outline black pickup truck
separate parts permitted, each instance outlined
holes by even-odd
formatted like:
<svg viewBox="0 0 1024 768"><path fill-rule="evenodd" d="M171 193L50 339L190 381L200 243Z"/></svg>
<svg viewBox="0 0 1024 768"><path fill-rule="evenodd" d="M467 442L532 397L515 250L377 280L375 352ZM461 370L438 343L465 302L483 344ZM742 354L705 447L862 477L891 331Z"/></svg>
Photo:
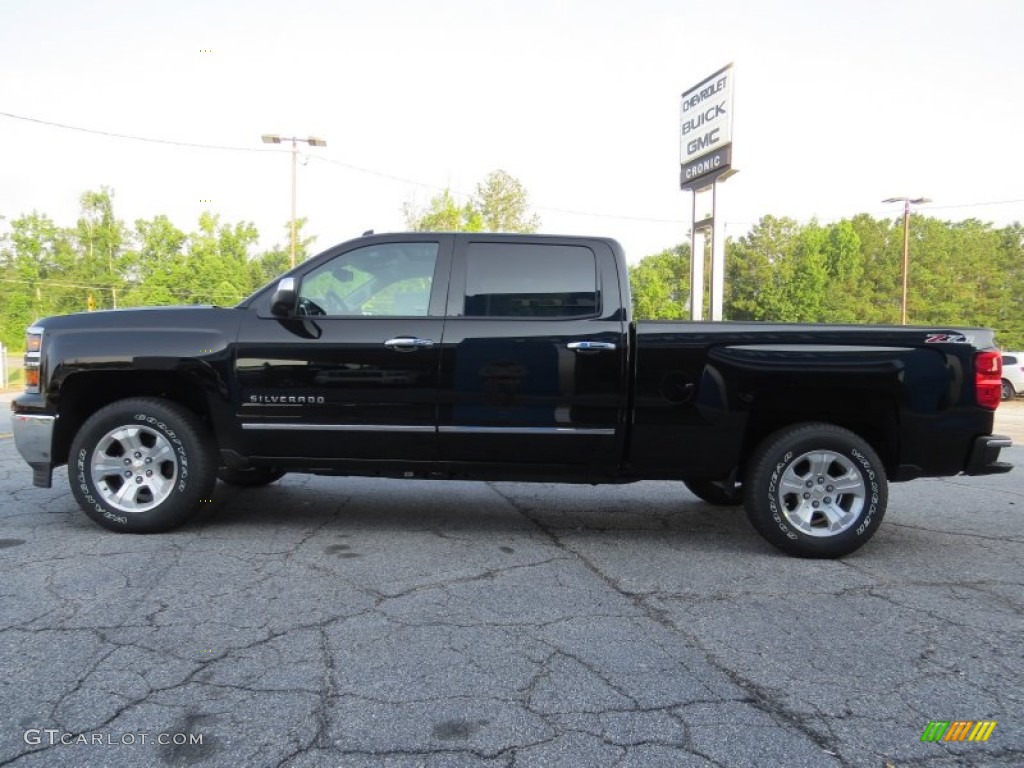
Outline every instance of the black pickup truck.
<svg viewBox="0 0 1024 768"><path fill-rule="evenodd" d="M990 434L1001 393L1000 356L987 329L633 321L625 258L611 239L522 235L406 233L363 237L326 250L232 308L206 306L105 311L46 318L27 330L26 391L12 402L15 439L39 486L49 487L54 466L68 464L71 489L84 511L99 524L115 531L156 532L178 525L211 495L215 479L242 486L265 486L288 472L416 478L618 483L646 479L679 480L704 501L724 505L743 504L754 527L772 544L793 555L833 558L853 551L873 536L886 510L888 481L1011 470L997 458L1010 439Z"/></svg>

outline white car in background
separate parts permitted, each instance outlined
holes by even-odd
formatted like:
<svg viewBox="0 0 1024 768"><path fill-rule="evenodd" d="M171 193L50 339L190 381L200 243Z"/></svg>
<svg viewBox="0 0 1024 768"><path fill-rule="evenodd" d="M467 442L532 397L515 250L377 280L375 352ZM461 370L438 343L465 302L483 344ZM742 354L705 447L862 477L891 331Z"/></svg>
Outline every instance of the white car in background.
<svg viewBox="0 0 1024 768"><path fill-rule="evenodd" d="M1002 359L1003 370L1002 379L1002 400L1009 400L1020 394L1024 394L1024 352L1002 352Z"/></svg>

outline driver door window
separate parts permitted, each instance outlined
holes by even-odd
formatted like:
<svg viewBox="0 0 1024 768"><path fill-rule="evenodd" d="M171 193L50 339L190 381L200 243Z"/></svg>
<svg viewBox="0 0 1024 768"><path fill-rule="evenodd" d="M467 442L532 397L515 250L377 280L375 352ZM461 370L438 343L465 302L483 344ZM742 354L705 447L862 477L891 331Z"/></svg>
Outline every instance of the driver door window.
<svg viewBox="0 0 1024 768"><path fill-rule="evenodd" d="M354 316L427 317L432 283L438 251L438 243L414 243L410 242L373 245L343 253L309 273L304 278L299 295L298 314L309 316Z"/></svg>

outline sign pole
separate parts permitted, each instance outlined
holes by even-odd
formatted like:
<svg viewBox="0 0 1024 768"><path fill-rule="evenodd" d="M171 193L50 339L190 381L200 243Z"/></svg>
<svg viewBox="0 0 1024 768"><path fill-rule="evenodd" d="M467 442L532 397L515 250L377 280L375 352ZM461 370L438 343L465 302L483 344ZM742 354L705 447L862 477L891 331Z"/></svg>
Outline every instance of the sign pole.
<svg viewBox="0 0 1024 768"><path fill-rule="evenodd" d="M699 321L703 319L703 300L704 270L703 247L703 233L697 225L697 202L698 190L692 189L691 217L690 282L690 320ZM698 242L701 246L698 251Z"/></svg>
<svg viewBox="0 0 1024 768"><path fill-rule="evenodd" d="M712 247L711 292L711 321L721 321L723 317L724 285L724 238L723 233L724 225L717 213L718 191L719 180L717 179L712 183L713 209L713 220L711 229Z"/></svg>

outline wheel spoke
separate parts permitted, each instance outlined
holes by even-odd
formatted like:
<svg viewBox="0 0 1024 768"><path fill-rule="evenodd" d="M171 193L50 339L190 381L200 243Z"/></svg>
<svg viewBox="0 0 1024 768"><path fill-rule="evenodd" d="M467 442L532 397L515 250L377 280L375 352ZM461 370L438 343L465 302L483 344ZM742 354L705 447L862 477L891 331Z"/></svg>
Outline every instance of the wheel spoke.
<svg viewBox="0 0 1024 768"><path fill-rule="evenodd" d="M167 478L159 474L155 474L145 479L144 484L150 486L155 501L160 501L171 489L175 481L175 477Z"/></svg>
<svg viewBox="0 0 1024 768"><path fill-rule="evenodd" d="M814 511L811 505L802 500L801 503L793 510L786 514L796 526L802 529L806 530L810 528L811 521Z"/></svg>
<svg viewBox="0 0 1024 768"><path fill-rule="evenodd" d="M158 464L164 461L173 460L175 456L174 450L170 443L162 438L159 438L156 447L149 453L149 457L153 460L154 465Z"/></svg>
<svg viewBox="0 0 1024 768"><path fill-rule="evenodd" d="M139 485L130 480L126 480L117 491L113 495L112 500L122 508L126 507L131 508L135 507L134 494Z"/></svg>
<svg viewBox="0 0 1024 768"><path fill-rule="evenodd" d="M141 430L137 427L125 427L115 431L109 437L121 444L124 449L126 455L139 451L144 448L140 438Z"/></svg>
<svg viewBox="0 0 1024 768"><path fill-rule="evenodd" d="M822 506L821 510L829 521L829 531L841 531L844 527L847 516L846 512L835 504L827 504Z"/></svg>
<svg viewBox="0 0 1024 768"><path fill-rule="evenodd" d="M815 452L807 456L811 467L812 479L816 480L820 477L827 477L827 472L831 464L835 460L835 455L829 452Z"/></svg>
<svg viewBox="0 0 1024 768"><path fill-rule="evenodd" d="M102 458L98 458L93 461L91 468L93 478L97 481L111 475L120 475L124 468L123 460L118 458L102 455Z"/></svg>
<svg viewBox="0 0 1024 768"><path fill-rule="evenodd" d="M853 493L859 496L864 493L864 484L860 475L854 469L849 469L845 474L835 478L831 478L829 482L833 487L836 494Z"/></svg>
<svg viewBox="0 0 1024 768"><path fill-rule="evenodd" d="M797 475L794 471L792 467L787 469L779 483L779 490L781 494L793 493L800 494L805 490L805 480Z"/></svg>

